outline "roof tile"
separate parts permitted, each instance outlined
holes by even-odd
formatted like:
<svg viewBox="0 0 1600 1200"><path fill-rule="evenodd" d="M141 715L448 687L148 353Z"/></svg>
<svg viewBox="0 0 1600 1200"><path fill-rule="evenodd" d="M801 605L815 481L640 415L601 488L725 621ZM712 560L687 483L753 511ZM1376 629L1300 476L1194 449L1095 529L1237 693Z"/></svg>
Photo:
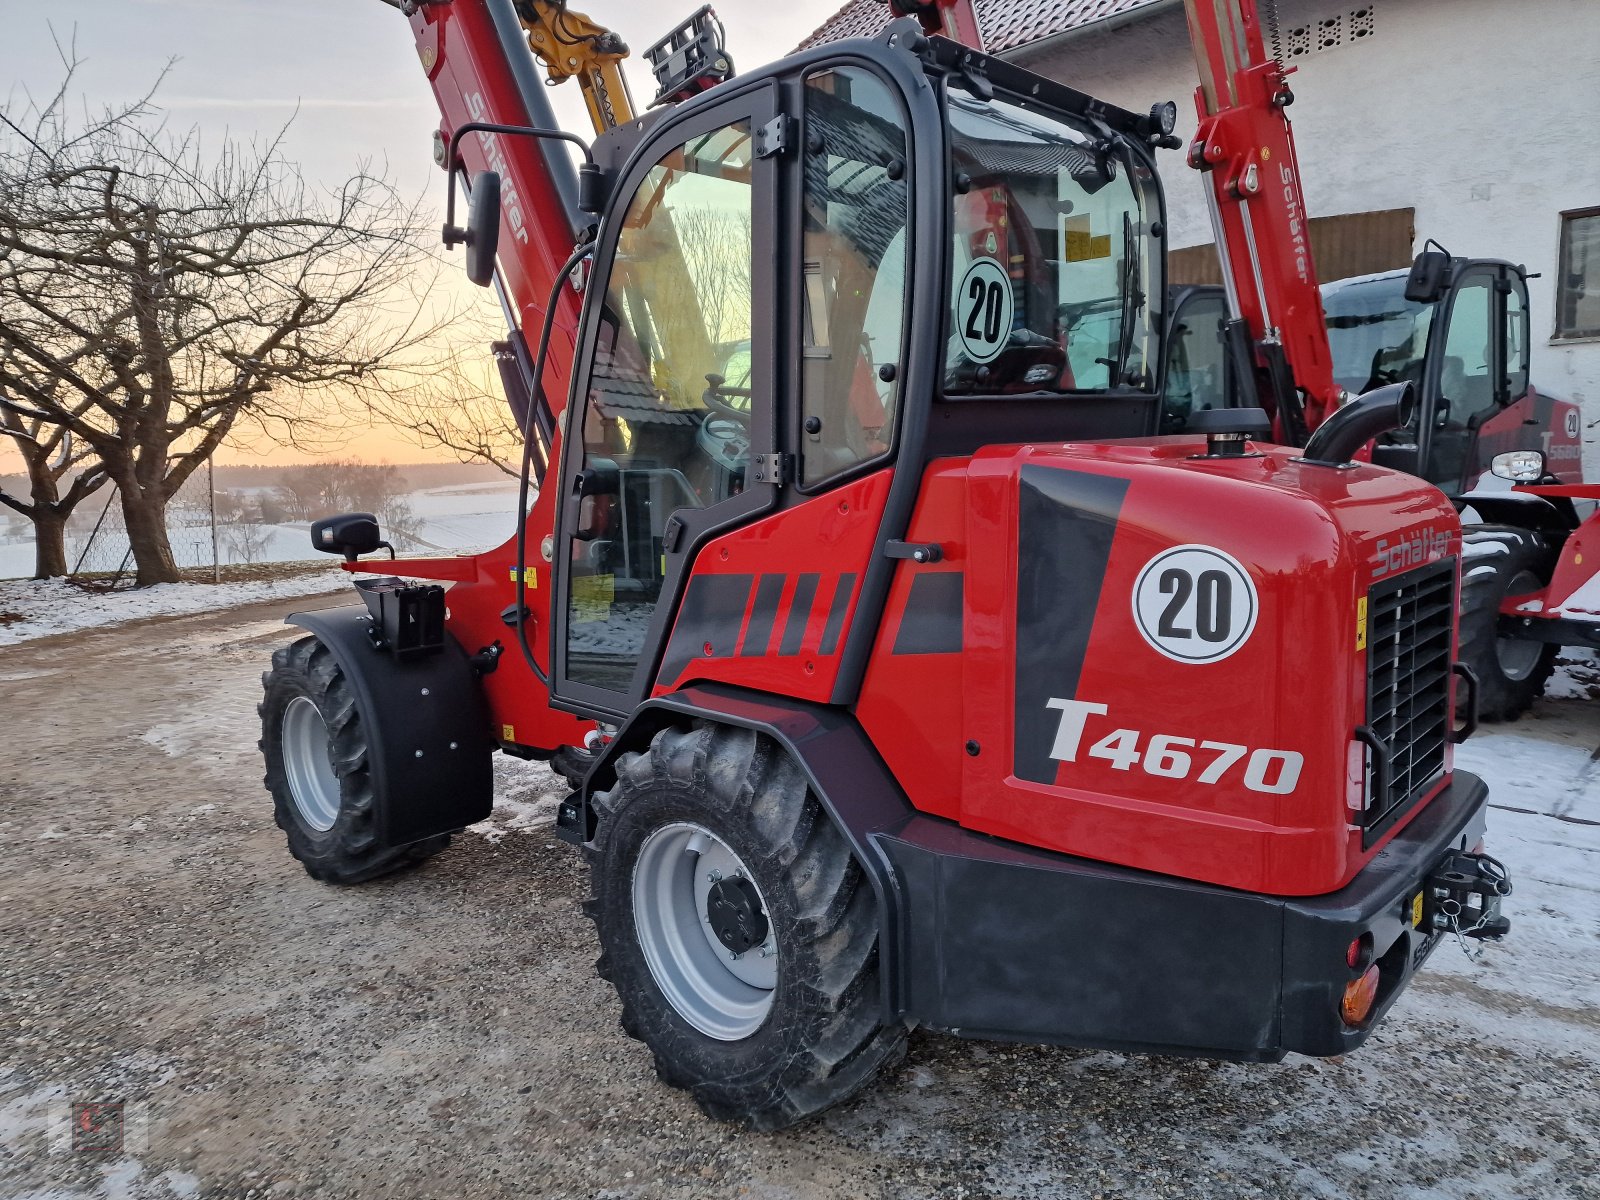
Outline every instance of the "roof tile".
<svg viewBox="0 0 1600 1200"><path fill-rule="evenodd" d="M1152 4L1157 0L972 0L989 53L999 53ZM885 0L850 0L800 44L802 48L851 37L870 36L888 24L892 17Z"/></svg>

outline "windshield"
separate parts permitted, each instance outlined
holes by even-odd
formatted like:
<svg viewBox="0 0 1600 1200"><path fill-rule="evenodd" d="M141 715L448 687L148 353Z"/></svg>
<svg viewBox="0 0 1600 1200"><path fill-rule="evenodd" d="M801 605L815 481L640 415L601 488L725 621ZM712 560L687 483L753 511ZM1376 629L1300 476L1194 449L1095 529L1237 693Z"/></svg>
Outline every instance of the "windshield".
<svg viewBox="0 0 1600 1200"><path fill-rule="evenodd" d="M1423 365L1434 306L1405 300L1405 272L1340 281L1325 286L1322 293L1335 381L1345 390L1357 395L1388 383L1410 381L1421 387Z"/></svg>
<svg viewBox="0 0 1600 1200"><path fill-rule="evenodd" d="M1150 321L1149 298L1164 295L1163 252L1153 232L1161 214L1153 175L1142 158L1023 103L999 98L987 102L954 90L949 95L952 165L953 292L944 388L946 395L1098 391L1121 387L1150 389L1157 333Z"/></svg>

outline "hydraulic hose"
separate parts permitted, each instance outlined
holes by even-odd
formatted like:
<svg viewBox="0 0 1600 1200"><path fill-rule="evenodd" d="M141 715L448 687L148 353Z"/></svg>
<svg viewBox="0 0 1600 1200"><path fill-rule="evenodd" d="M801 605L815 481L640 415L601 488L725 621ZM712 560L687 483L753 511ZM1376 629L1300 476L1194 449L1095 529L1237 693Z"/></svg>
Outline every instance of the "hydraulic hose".
<svg viewBox="0 0 1600 1200"><path fill-rule="evenodd" d="M1306 461L1326 465L1342 465L1348 463L1359 449L1378 434L1407 425L1411 421L1415 406L1413 385L1408 381L1384 386L1365 393L1336 410L1307 440L1302 457Z"/></svg>
<svg viewBox="0 0 1600 1200"><path fill-rule="evenodd" d="M526 628L525 575L527 560L527 513L533 455L532 422L535 404L529 403L521 429L524 444L519 480L516 561L515 628L520 648L525 660L539 682L549 688L549 678L539 667L529 644ZM549 295L533 364L533 385L536 397L543 385L543 376L560 289L566 285L572 271L592 252L595 242L591 240L579 244L571 256L557 274ZM560 447L564 451L565 433Z"/></svg>

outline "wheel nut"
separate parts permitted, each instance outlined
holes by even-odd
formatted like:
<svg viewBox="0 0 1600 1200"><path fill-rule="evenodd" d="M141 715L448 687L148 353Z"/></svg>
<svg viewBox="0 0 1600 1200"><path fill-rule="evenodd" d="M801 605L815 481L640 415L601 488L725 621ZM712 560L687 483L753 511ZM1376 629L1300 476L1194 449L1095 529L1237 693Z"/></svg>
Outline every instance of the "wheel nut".
<svg viewBox="0 0 1600 1200"><path fill-rule="evenodd" d="M722 876L720 872L721 871L713 870L707 873L707 881L711 883L715 883L721 880Z"/></svg>

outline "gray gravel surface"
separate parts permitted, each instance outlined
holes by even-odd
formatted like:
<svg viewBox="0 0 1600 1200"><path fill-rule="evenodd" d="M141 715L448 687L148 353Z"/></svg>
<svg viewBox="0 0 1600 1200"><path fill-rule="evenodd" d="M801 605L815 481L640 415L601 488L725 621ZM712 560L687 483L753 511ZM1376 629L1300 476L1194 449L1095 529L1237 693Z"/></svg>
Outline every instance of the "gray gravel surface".
<svg viewBox="0 0 1600 1200"><path fill-rule="evenodd" d="M614 994L594 976L592 930L577 908L586 885L579 857L549 834L556 782L539 768L502 763L497 815L416 872L345 891L313 883L287 855L260 782L255 711L259 674L284 631L283 602L44 640L0 651L0 823L8 853L0 888L0 1194L9 1197L978 1197L1213 1196L1600 1197L1600 1024L1590 998L1600 954L1594 848L1566 852L1588 875L1547 881L1535 911L1517 914L1539 956L1507 946L1476 967L1448 947L1359 1055L1254 1066L964 1042L917 1033L903 1068L860 1098L795 1132L754 1136L715 1125L654 1077L646 1050L620 1033ZM60 1152L50 1142L67 1100L124 1099L129 1147L121 1156ZM1600 743L1600 705L1545 711L1544 736ZM1571 822L1550 825L1570 851Z"/></svg>

